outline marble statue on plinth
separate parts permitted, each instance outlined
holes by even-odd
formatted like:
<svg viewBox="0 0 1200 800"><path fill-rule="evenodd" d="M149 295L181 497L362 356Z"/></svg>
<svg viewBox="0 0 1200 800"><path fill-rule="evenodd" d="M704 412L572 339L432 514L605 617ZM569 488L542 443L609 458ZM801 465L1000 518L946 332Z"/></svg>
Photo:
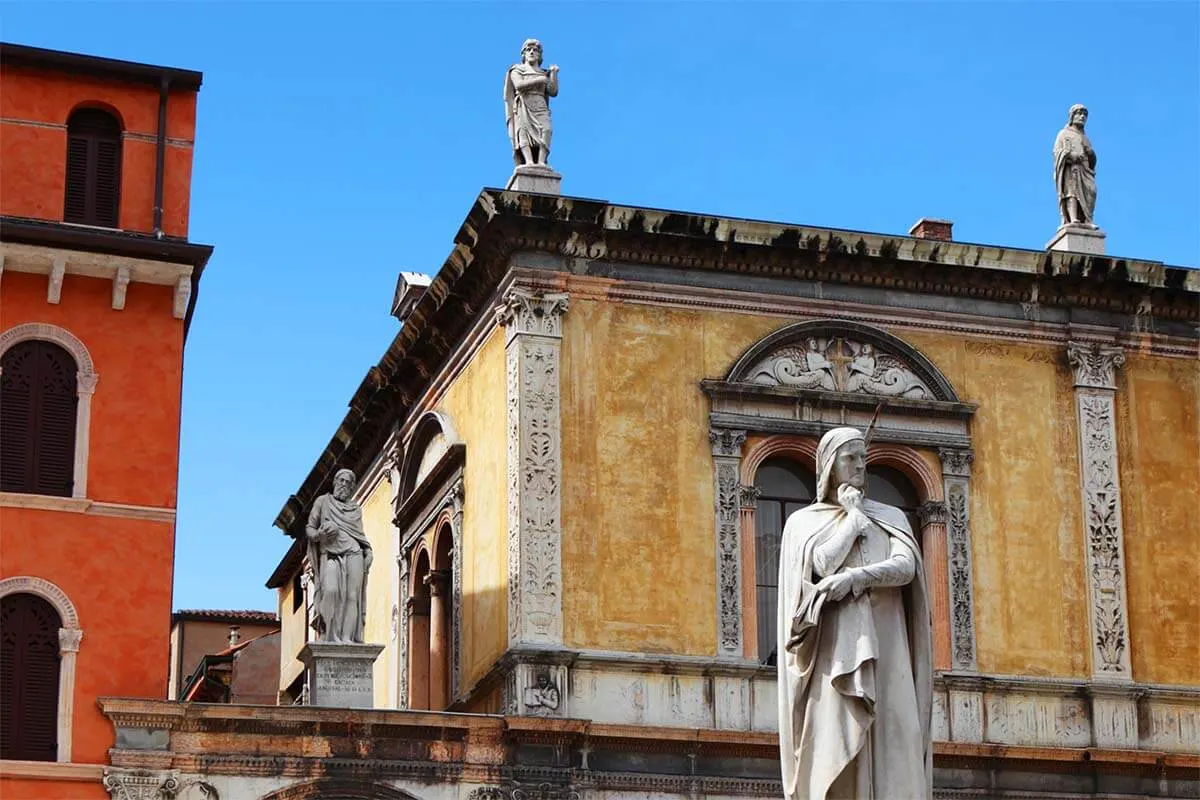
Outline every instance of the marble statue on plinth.
<svg viewBox="0 0 1200 800"><path fill-rule="evenodd" d="M920 548L902 510L866 499L866 436L853 427L831 429L820 441L817 451L817 501L787 518L781 546L778 603L778 632L781 656L777 660L781 765L786 800L823 800L831 798L932 798L932 675L931 620Z"/></svg>
<svg viewBox="0 0 1200 800"><path fill-rule="evenodd" d="M507 188L546 193L558 193L561 176L547 165L553 130L548 100L558 94L558 66L552 65L545 69L541 68L543 52L541 43L536 39L527 39L522 46L521 63L508 67L504 82L504 98L507 128L512 147L515 170Z"/></svg>
<svg viewBox="0 0 1200 800"><path fill-rule="evenodd" d="M1097 191L1095 177L1096 155L1084 130L1088 115L1087 107L1076 103L1069 110L1068 124L1057 135L1053 149L1055 182L1058 198L1061 224L1055 235L1047 245L1047 249L1095 255L1103 255L1105 235L1094 222Z"/></svg>
<svg viewBox="0 0 1200 800"><path fill-rule="evenodd" d="M364 639L366 580L373 559L372 549L363 527L361 506L351 499L356 482L354 472L342 468L335 474L332 492L319 496L314 503L307 523L308 555L314 574L315 625L321 642L342 643L362 643Z"/></svg>

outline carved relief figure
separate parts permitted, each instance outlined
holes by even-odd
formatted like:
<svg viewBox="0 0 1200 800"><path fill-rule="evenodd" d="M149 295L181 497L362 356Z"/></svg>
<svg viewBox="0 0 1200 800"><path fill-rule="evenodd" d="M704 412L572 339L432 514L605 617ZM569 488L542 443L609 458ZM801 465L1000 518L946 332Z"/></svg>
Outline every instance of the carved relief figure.
<svg viewBox="0 0 1200 800"><path fill-rule="evenodd" d="M789 348L763 363L752 379L757 383L793 386L800 388L818 388L828 390L835 390L833 366L829 361L816 338L808 338L808 351L801 352L796 348Z"/></svg>
<svg viewBox="0 0 1200 800"><path fill-rule="evenodd" d="M887 357L877 359L875 350L871 344L864 343L848 365L848 376L845 383L845 392L862 392L879 395L921 399L928 397L928 393L917 377L903 367L887 363L894 360Z"/></svg>
<svg viewBox="0 0 1200 800"><path fill-rule="evenodd" d="M308 556L314 575L314 625L322 642L363 643L364 637L366 580L373 558L372 549L363 528L361 506L350 498L357 482L354 473L347 469L341 469L334 475L333 492L320 495L314 503L307 522Z"/></svg>
<svg viewBox="0 0 1200 800"><path fill-rule="evenodd" d="M544 709L551 711L558 709L560 699L560 691L554 684L547 673L542 672L537 675L536 685L525 688L524 706L530 710Z"/></svg>
<svg viewBox="0 0 1200 800"><path fill-rule="evenodd" d="M866 499L866 441L863 433L853 428L835 428L823 436L817 449L817 501L789 516L783 533L779 574L778 641L787 643L777 661L780 742L783 785L787 800L838 798L928 798L932 796L931 716L932 712L931 625L921 552L902 510Z"/></svg>
<svg viewBox="0 0 1200 800"><path fill-rule="evenodd" d="M912 399L925 399L933 396L931 391L904 361L892 354L879 353L873 345L842 338L821 339L811 336L807 341L807 350L802 351L794 346L786 346L774 352L756 364L749 372L751 382L766 385L849 392Z"/></svg>
<svg viewBox="0 0 1200 800"><path fill-rule="evenodd" d="M552 127L548 99L558 94L558 66L552 65L546 70L542 70L542 44L536 39L528 39L523 43L521 63L510 67L505 75L504 96L507 126L516 165L547 165L552 136Z"/></svg>
<svg viewBox="0 0 1200 800"><path fill-rule="evenodd" d="M1084 131L1088 115L1087 108L1079 103L1070 107L1068 124L1057 135L1053 148L1055 181L1059 200L1059 207L1062 225L1073 224L1095 229L1094 216L1097 192L1095 178L1096 156Z"/></svg>

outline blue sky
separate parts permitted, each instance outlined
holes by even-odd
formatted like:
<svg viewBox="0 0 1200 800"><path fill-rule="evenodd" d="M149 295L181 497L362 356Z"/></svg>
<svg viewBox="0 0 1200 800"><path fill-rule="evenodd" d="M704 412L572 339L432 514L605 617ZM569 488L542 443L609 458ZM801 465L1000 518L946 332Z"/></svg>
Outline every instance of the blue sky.
<svg viewBox="0 0 1200 800"><path fill-rule="evenodd" d="M1200 266L1200 5L1194 2L882 3L241 3L5 3L0 11L0 38L13 42L203 71L193 178L191 239L217 247L201 286L186 354L175 587L176 608L275 608L264 583L289 542L271 523L332 435L355 388L397 330L388 308L398 271L435 272L451 249L453 235L481 187L504 185L512 166L503 120L502 75L528 35L544 41L546 61L561 66L552 163L564 176L563 193L629 204L901 234L921 215L952 219L956 240L1042 248L1058 224L1050 151L1072 102L1090 107L1088 133L1098 154L1097 222L1108 232L1108 253Z"/></svg>

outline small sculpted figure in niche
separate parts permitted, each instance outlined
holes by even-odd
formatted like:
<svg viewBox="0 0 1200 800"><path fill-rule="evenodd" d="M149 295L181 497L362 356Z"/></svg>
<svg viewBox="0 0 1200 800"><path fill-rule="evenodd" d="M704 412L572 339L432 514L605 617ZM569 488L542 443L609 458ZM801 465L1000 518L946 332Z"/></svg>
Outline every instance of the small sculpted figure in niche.
<svg viewBox="0 0 1200 800"><path fill-rule="evenodd" d="M528 39L523 43L521 63L510 67L506 74L504 85L504 98L508 131L512 146L515 166L534 165L547 166L552 136L552 126L548 99L558 94L558 66L552 64L548 69L542 70L542 44L536 39Z"/></svg>
<svg viewBox="0 0 1200 800"><path fill-rule="evenodd" d="M1094 217L1097 192L1095 176L1096 156L1084 131L1088 115L1087 107L1076 103L1069 111L1069 122L1057 135L1053 149L1055 178L1062 226L1072 224L1095 229Z"/></svg>
<svg viewBox="0 0 1200 800"><path fill-rule="evenodd" d="M866 499L866 437L857 428L832 429L819 442L816 459L818 480L816 501L787 518L781 545L778 604L778 710L783 788L786 800L932 798L932 683L931 622L920 549L902 510Z"/></svg>
<svg viewBox="0 0 1200 800"><path fill-rule="evenodd" d="M355 474L346 468L335 473L332 492L319 496L314 503L307 522L308 555L314 576L314 625L322 642L360 643L364 641L366 580L373 558L372 549L363 528L361 506L351 498L356 482Z"/></svg>
<svg viewBox="0 0 1200 800"><path fill-rule="evenodd" d="M525 691L525 704L527 708L532 709L542 708L552 711L557 709L560 701L560 694L558 689L553 683L547 673L542 672L537 675L537 686L527 687Z"/></svg>

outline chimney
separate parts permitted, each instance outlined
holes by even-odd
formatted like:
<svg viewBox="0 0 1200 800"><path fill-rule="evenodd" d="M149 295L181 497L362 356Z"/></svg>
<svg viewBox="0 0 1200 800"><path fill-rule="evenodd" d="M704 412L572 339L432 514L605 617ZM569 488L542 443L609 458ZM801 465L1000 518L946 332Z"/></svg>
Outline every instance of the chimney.
<svg viewBox="0 0 1200 800"><path fill-rule="evenodd" d="M232 647L239 643L240 639L240 626L232 625L229 627L228 642L229 647Z"/></svg>
<svg viewBox="0 0 1200 800"><path fill-rule="evenodd" d="M916 238L944 241L952 241L952 231L953 221L923 217L916 222L909 231L909 235Z"/></svg>

